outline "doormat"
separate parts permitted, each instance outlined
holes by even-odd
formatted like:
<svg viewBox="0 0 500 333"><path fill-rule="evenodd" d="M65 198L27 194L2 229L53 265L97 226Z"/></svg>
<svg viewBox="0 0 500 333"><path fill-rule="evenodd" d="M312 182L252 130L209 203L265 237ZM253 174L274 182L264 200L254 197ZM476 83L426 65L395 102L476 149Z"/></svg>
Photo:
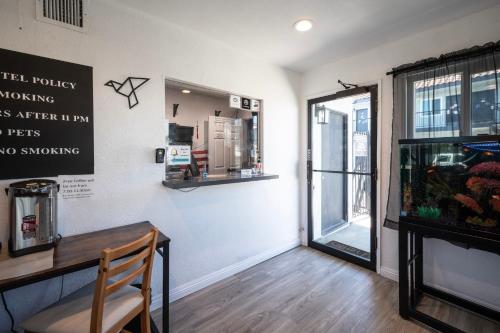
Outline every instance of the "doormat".
<svg viewBox="0 0 500 333"><path fill-rule="evenodd" d="M370 253L367 252L345 244L335 241L331 241L325 244L325 245L340 251L348 253L362 258L368 260L370 260Z"/></svg>

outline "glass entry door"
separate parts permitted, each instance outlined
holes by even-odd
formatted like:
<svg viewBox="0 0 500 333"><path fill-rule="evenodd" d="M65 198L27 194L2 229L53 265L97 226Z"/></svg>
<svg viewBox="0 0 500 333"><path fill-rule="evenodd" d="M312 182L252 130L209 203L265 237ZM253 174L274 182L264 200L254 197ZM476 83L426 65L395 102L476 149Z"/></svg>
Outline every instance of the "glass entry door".
<svg viewBox="0 0 500 333"><path fill-rule="evenodd" d="M309 246L369 268L375 270L376 266L376 142L377 86L350 89L333 95L315 99L309 101L308 158L308 213L309 217L308 232Z"/></svg>

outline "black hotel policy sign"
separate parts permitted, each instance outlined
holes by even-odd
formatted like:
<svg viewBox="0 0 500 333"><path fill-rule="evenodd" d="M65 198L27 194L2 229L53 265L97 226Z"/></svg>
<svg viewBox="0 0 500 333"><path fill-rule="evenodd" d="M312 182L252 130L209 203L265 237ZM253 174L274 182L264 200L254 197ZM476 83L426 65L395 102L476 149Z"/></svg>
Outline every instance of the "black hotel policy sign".
<svg viewBox="0 0 500 333"><path fill-rule="evenodd" d="M94 174L92 67L86 66L0 49L0 179L24 178L79 174Z"/></svg>

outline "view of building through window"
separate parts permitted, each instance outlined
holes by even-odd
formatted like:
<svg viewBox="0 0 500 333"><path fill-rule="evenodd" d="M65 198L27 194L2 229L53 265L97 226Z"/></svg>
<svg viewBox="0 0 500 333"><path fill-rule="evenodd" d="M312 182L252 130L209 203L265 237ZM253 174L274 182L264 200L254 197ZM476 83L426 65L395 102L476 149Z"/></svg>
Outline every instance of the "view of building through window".
<svg viewBox="0 0 500 333"><path fill-rule="evenodd" d="M500 120L500 113L499 102L500 96L495 96L495 91L498 91L498 87L500 84L500 70L491 71L473 74L471 78L471 121L472 135L487 134L497 134L500 128L498 124Z"/></svg>
<svg viewBox="0 0 500 333"><path fill-rule="evenodd" d="M494 70L471 74L469 83L470 89L469 96L462 96L463 85L463 73L452 74L424 80L414 81L413 86L414 109L413 118L413 138L442 137L464 135L496 134L500 132L499 124L500 119L499 96L495 96L495 92L500 84L500 69L496 74ZM470 112L465 117L463 105L465 99L470 101ZM461 133L460 122L461 117L466 125L461 127L463 132L465 128L466 133Z"/></svg>
<svg viewBox="0 0 500 333"><path fill-rule="evenodd" d="M414 138L425 138L431 136L442 137L459 135L459 116L461 108L462 74L453 74L440 77L418 81L414 82Z"/></svg>

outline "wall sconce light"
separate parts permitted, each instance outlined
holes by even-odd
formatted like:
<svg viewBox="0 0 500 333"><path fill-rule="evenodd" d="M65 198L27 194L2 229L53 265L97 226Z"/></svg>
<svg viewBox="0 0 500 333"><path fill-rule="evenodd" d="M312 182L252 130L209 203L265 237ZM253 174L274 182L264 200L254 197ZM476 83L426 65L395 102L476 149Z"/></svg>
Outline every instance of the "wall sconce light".
<svg viewBox="0 0 500 333"><path fill-rule="evenodd" d="M316 107L316 111L317 123L320 124L328 124L329 120L329 113L324 106L318 106L320 107Z"/></svg>

